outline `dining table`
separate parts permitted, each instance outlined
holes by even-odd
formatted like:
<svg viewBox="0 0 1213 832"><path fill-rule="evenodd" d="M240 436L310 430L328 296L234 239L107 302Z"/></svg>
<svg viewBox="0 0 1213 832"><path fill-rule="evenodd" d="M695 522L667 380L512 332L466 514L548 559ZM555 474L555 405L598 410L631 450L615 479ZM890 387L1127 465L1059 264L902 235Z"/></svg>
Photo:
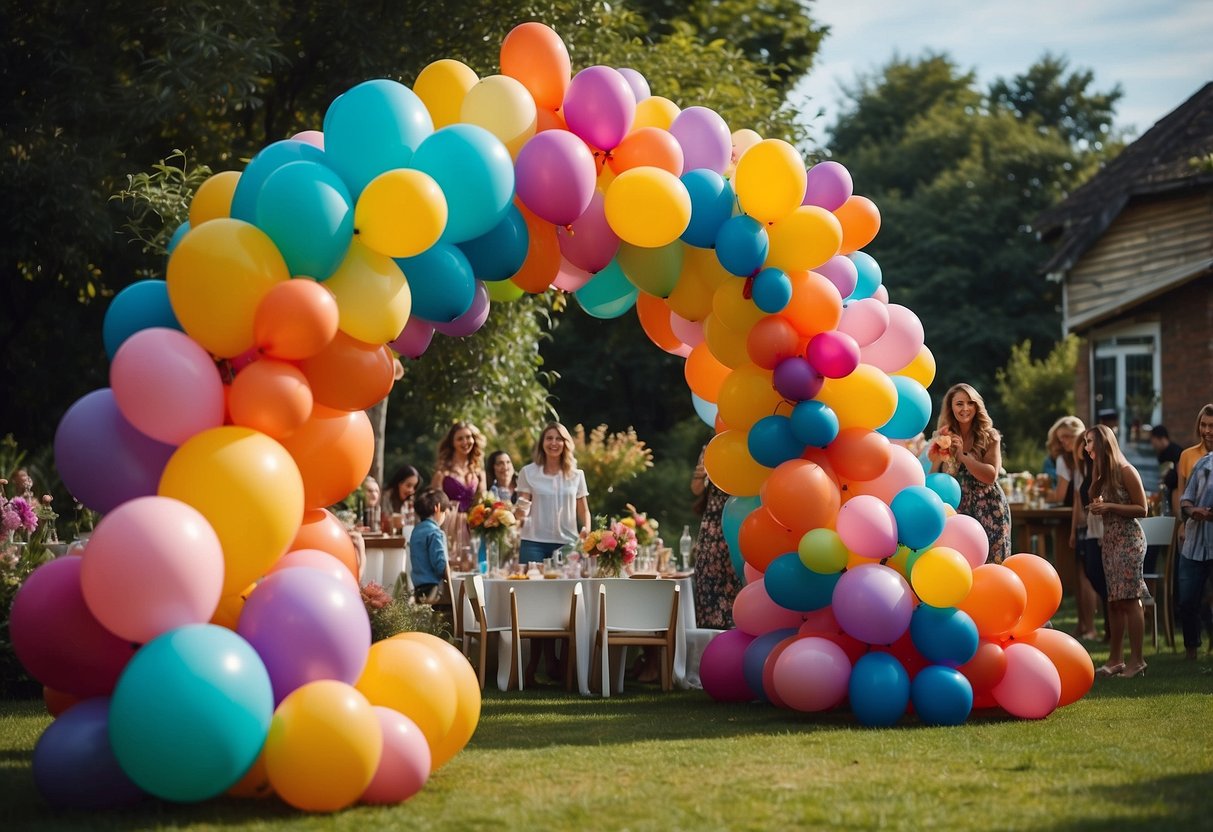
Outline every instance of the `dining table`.
<svg viewBox="0 0 1213 832"><path fill-rule="evenodd" d="M365 551L365 560L362 571L360 583L364 587L373 581L391 591L403 574L408 590L408 534L392 535L363 533L362 537Z"/></svg>
<svg viewBox="0 0 1213 832"><path fill-rule="evenodd" d="M1072 509L1066 506L1050 504L1011 503L1012 543L1012 554L1025 553L1034 553L1051 561L1062 582L1063 594L1070 595L1075 594L1078 584L1078 565L1074 549L1070 544Z"/></svg>

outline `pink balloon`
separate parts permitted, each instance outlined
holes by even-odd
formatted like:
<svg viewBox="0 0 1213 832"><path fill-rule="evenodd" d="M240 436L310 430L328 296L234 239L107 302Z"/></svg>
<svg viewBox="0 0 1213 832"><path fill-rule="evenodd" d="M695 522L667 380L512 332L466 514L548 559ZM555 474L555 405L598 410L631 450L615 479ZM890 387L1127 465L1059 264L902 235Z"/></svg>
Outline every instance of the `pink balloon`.
<svg viewBox="0 0 1213 832"><path fill-rule="evenodd" d="M541 218L558 226L571 224L584 213L595 193L597 167L591 151L582 140L568 131L560 130L548 130L537 134L527 141L519 152L515 166L515 183L516 193L529 210Z"/></svg>
<svg viewBox="0 0 1213 832"><path fill-rule="evenodd" d="M801 613L784 608L775 603L768 595L764 581L755 581L742 588L734 601L733 614L737 628L753 636L758 636L777 629L798 628L802 620Z"/></svg>
<svg viewBox="0 0 1213 832"><path fill-rule="evenodd" d="M978 520L968 515L956 514L945 519L944 530L933 545L949 547L959 552L973 569L986 563L989 552L989 538Z"/></svg>
<svg viewBox="0 0 1213 832"><path fill-rule="evenodd" d="M629 131L635 115L636 99L631 87L623 75L613 68L597 65L580 70L572 79L565 95L562 111L569 130L589 144L604 151L609 151L618 145Z"/></svg>
<svg viewBox="0 0 1213 832"><path fill-rule="evenodd" d="M829 710L839 705L846 696L852 667L850 660L840 646L826 639L812 636L799 639L790 645L779 655L774 667L773 682L779 696L788 707L799 711L812 712Z"/></svg>
<svg viewBox="0 0 1213 832"><path fill-rule="evenodd" d="M607 222L604 209L605 199L602 192L595 190L583 212L567 228L559 225L556 230L561 253L571 264L592 274L596 273L606 267L616 255L620 245L620 239Z"/></svg>
<svg viewBox="0 0 1213 832"><path fill-rule="evenodd" d="M872 293L871 297L887 305L889 302L889 297L888 288L882 284Z"/></svg>
<svg viewBox="0 0 1213 832"><path fill-rule="evenodd" d="M593 275L589 272L574 265L562 257L558 272L552 283L554 287L569 293L575 292L591 280Z"/></svg>
<svg viewBox="0 0 1213 832"><path fill-rule="evenodd" d="M852 481L848 486L852 494L873 496L887 505L891 505L893 498L903 489L910 486L921 486L925 484L925 474L921 464L914 454L902 446L891 443L888 449L889 465L881 475L869 481Z"/></svg>
<svg viewBox="0 0 1213 832"><path fill-rule="evenodd" d="M671 312L670 317L670 325L674 335L689 347L693 348L704 341L703 322L691 321Z"/></svg>
<svg viewBox="0 0 1213 832"><path fill-rule="evenodd" d="M450 322L433 322L434 330L448 337L464 337L472 334L480 329L487 320L490 309L490 301L484 283L477 280L472 303L468 310Z"/></svg>
<svg viewBox="0 0 1213 832"><path fill-rule="evenodd" d="M802 204L819 206L829 211L833 211L842 206L853 194L853 181L849 172L840 162L826 161L817 164L808 169L805 195ZM842 295L847 296L849 291Z"/></svg>
<svg viewBox="0 0 1213 832"><path fill-rule="evenodd" d="M807 346L806 357L819 374L827 378L845 378L858 366L860 355L860 347L849 334L835 330L819 333L811 338Z"/></svg>
<svg viewBox="0 0 1213 832"><path fill-rule="evenodd" d="M1035 647L1022 643L1013 643L1004 648L1007 664L1005 675L991 692L999 706L1013 715L1025 719L1041 719L1053 712L1059 706L1062 689L1060 675L1056 667L1046 654Z"/></svg>
<svg viewBox="0 0 1213 832"><path fill-rule="evenodd" d="M722 175L731 164L732 144L732 135L727 124L721 116L709 108L694 105L681 111L674 119L668 131L678 140L684 155L684 172L705 168Z"/></svg>
<svg viewBox="0 0 1213 832"><path fill-rule="evenodd" d="M434 334L434 327L429 323L415 316L411 316L401 332L388 346L404 357L417 359L428 349Z"/></svg>
<svg viewBox="0 0 1213 832"><path fill-rule="evenodd" d="M859 556L876 560L893 556L897 548L897 533L896 522L892 511L888 505L874 496L861 495L852 498L842 505L838 513L837 531L844 545L852 552Z"/></svg>
<svg viewBox="0 0 1213 832"><path fill-rule="evenodd" d="M889 325L885 332L876 340L862 349L862 360L887 372L895 372L907 366L918 354L924 343L924 332L922 324L915 313L903 306L890 303L887 307L889 314Z"/></svg>
<svg viewBox="0 0 1213 832"><path fill-rule="evenodd" d="M383 749L375 775L361 797L361 802L371 804L394 804L408 799L423 788L431 772L432 756L428 743L419 728L411 719L397 711L383 706L373 706L379 722L383 738Z"/></svg>
<svg viewBox="0 0 1213 832"><path fill-rule="evenodd" d="M285 569L296 568L309 568L318 569L343 582L356 591L360 590L357 580L347 566L337 558L327 552L316 549L298 549L289 552L278 560L271 568L267 574L271 574Z"/></svg>
<svg viewBox="0 0 1213 832"><path fill-rule="evenodd" d="M110 370L111 385L117 405L125 418L139 431L163 443L179 445L195 434L223 424L224 414L223 384L213 359L202 346L180 331L166 328L149 328L137 332L126 340L116 352Z"/></svg>
<svg viewBox="0 0 1213 832"><path fill-rule="evenodd" d="M633 68L618 68L618 72L624 77L632 91L636 102L638 103L650 97L651 93L650 87L647 81L641 73Z"/></svg>
<svg viewBox="0 0 1213 832"><path fill-rule="evenodd" d="M762 580L764 573L754 567L747 562L743 566L744 583L748 585Z"/></svg>
<svg viewBox="0 0 1213 832"><path fill-rule="evenodd" d="M858 281L858 271L853 261L844 255L836 255L829 260L813 270L827 278L838 289L840 297L847 298L854 292Z"/></svg>
<svg viewBox="0 0 1213 832"><path fill-rule="evenodd" d="M751 690L745 680L743 670L743 658L746 649L755 637L738 629L728 630L713 638L704 651L700 665L700 678L705 692L716 701L750 701L759 697Z"/></svg>
<svg viewBox="0 0 1213 832"><path fill-rule="evenodd" d="M857 565L844 571L834 589L832 608L839 624L848 635L872 645L891 645L908 630L914 606L914 595L907 581L892 568L877 563Z"/></svg>
<svg viewBox="0 0 1213 832"><path fill-rule="evenodd" d="M192 506L170 497L150 496L126 502L109 513L97 525L84 552L80 583L88 608L107 629L130 642L145 643L163 633L185 625L207 623L213 616L223 591L224 559L220 539L206 518Z"/></svg>
<svg viewBox="0 0 1213 832"><path fill-rule="evenodd" d="M884 335L889 326L890 316L888 306L873 298L848 301L844 306L837 331L850 335L861 348L870 345Z"/></svg>
<svg viewBox="0 0 1213 832"><path fill-rule="evenodd" d="M308 144L324 151L324 136L321 131L311 130L306 130L295 134L290 139Z"/></svg>

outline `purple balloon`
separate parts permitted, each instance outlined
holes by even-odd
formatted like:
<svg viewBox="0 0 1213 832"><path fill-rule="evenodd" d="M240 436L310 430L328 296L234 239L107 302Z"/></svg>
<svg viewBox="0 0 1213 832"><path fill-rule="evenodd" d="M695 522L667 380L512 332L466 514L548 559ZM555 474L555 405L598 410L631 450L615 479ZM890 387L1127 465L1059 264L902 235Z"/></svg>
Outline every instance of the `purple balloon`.
<svg viewBox="0 0 1213 832"><path fill-rule="evenodd" d="M727 124L714 110L699 106L693 106L682 110L674 119L668 131L678 140L684 155L684 172L701 168L709 169L722 175L731 163L732 137Z"/></svg>
<svg viewBox="0 0 1213 832"><path fill-rule="evenodd" d="M85 395L71 406L60 421L54 441L55 463L64 484L76 500L96 511L106 513L127 500L157 494L160 477L175 448L155 440L136 430L122 415L110 388L103 388Z"/></svg>
<svg viewBox="0 0 1213 832"><path fill-rule="evenodd" d="M846 570L836 584L832 600L832 609L836 619L845 632L853 637L872 645L890 645L907 632L913 611L913 593L905 579L893 569L881 564L873 563L859 565Z"/></svg>
<svg viewBox="0 0 1213 832"><path fill-rule="evenodd" d="M109 809L134 804L143 797L143 793L122 770L112 750L108 730L109 698L99 697L77 703L64 712L48 726L37 742L32 757L32 770L36 787L45 800L56 808L83 809Z"/></svg>
<svg viewBox="0 0 1213 832"><path fill-rule="evenodd" d="M571 264L592 274L604 269L614 258L620 247L620 239L610 226L605 215L605 198L601 192L595 191L585 212L567 228L557 227L557 237L562 255Z"/></svg>
<svg viewBox="0 0 1213 832"><path fill-rule="evenodd" d="M359 592L331 575L316 569L284 569L265 578L250 595L241 612L237 632L251 644L264 663L272 683L275 705L297 688L312 681L333 679L354 685L364 669L371 642L370 625Z"/></svg>
<svg viewBox="0 0 1213 832"><path fill-rule="evenodd" d="M860 349L854 338L847 334L836 330L830 330L816 335L809 341L806 352L806 357L811 365L823 376L830 378L844 378L856 369L860 360Z"/></svg>
<svg viewBox="0 0 1213 832"><path fill-rule="evenodd" d="M841 297L847 298L854 292L858 281L858 270L853 261L844 255L836 255L824 264L813 270L830 280L838 290Z"/></svg>
<svg viewBox="0 0 1213 832"><path fill-rule="evenodd" d="M848 170L842 164L832 161L826 161L815 165L807 170L806 192L802 204L819 206L829 211L833 211L840 207L853 195L853 182Z"/></svg>
<svg viewBox="0 0 1213 832"><path fill-rule="evenodd" d="M387 345L404 357L415 359L420 357L428 348L432 340L434 332L434 326L420 318L411 315L398 337Z"/></svg>
<svg viewBox="0 0 1213 832"><path fill-rule="evenodd" d="M482 281L477 281L472 303L468 310L451 322L436 322L432 325L436 331L448 337L464 337L472 334L481 328L486 321L490 310L490 303L487 291Z"/></svg>
<svg viewBox="0 0 1213 832"><path fill-rule="evenodd" d="M650 97L651 93L650 87L647 81L639 71L631 68L624 67L618 68L618 72L624 77L632 91L636 102L638 103Z"/></svg>
<svg viewBox="0 0 1213 832"><path fill-rule="evenodd" d="M744 674L744 657L746 649L756 638L736 628L724 632L712 639L703 654L700 665L700 676L704 691L716 701L750 701L758 697L747 683Z"/></svg>
<svg viewBox="0 0 1213 832"><path fill-rule="evenodd" d="M597 167L593 154L582 140L572 133L562 130L546 130L529 139L520 151L515 166L515 186L517 194L527 208L539 217L558 226L569 225L579 218L585 211L595 193L597 177Z"/></svg>
<svg viewBox="0 0 1213 832"><path fill-rule="evenodd" d="M584 68L572 78L563 102L562 111L569 130L596 148L609 152L621 142L632 125L636 107L636 98L626 78L618 71L609 67L599 65Z"/></svg>
<svg viewBox="0 0 1213 832"><path fill-rule="evenodd" d="M773 383L776 390L782 397L795 401L803 401L813 398L820 390L824 382L823 376L804 358L793 356L785 359L778 364L773 373Z"/></svg>

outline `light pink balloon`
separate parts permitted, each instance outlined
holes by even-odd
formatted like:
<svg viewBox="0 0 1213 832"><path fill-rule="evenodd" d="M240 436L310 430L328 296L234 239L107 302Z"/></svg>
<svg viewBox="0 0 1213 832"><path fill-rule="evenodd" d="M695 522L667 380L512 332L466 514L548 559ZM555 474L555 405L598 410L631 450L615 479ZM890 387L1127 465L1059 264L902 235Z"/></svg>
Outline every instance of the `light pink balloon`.
<svg viewBox="0 0 1213 832"><path fill-rule="evenodd" d="M945 519L944 530L933 545L949 547L959 552L973 569L986 563L989 551L989 538L978 520L968 515L956 514Z"/></svg>
<svg viewBox="0 0 1213 832"><path fill-rule="evenodd" d="M817 164L808 169L805 195L801 204L819 206L828 211L833 211L840 207L853 195L853 182L850 173L842 164L832 161L826 161Z"/></svg>
<svg viewBox="0 0 1213 832"><path fill-rule="evenodd" d="M449 322L433 322L434 330L449 337L464 337L472 334L479 330L487 320L491 304L484 284L480 281L476 281L473 301L469 309L454 320Z"/></svg>
<svg viewBox="0 0 1213 832"><path fill-rule="evenodd" d="M361 802L371 804L394 804L408 799L423 788L431 772L432 756L428 743L416 723L396 710L382 706L373 706L379 722L383 738L382 753L375 775L361 797Z"/></svg>
<svg viewBox="0 0 1213 832"><path fill-rule="evenodd" d="M315 549L298 549L289 552L276 561L267 574L271 574L288 568L313 568L327 573L332 577L348 585L356 591L361 591L357 580L347 566L337 558L327 552Z"/></svg>
<svg viewBox="0 0 1213 832"><path fill-rule="evenodd" d="M628 81L621 73L610 67L595 65L581 70L573 77L565 94L562 109L566 124L571 132L599 150L610 151L622 141L631 127L636 110L636 98Z"/></svg>
<svg viewBox="0 0 1213 832"><path fill-rule="evenodd" d="M688 320L671 311L670 318L670 324L673 334L677 337L687 346L692 349L704 341L704 335L702 322Z"/></svg>
<svg viewBox="0 0 1213 832"><path fill-rule="evenodd" d="M208 622L214 614L223 590L224 560L219 537L204 516L190 505L169 497L151 496L127 501L103 517L92 534L83 555L80 584L89 610L109 631L131 642L145 643L163 633L181 626Z"/></svg>
<svg viewBox="0 0 1213 832"><path fill-rule="evenodd" d="M891 505L893 498L904 488L911 486L921 486L925 484L925 474L918 458L905 447L891 443L888 450L889 464L885 471L873 480L865 481L852 481L848 486L852 493L876 497L887 505Z"/></svg>
<svg viewBox="0 0 1213 832"><path fill-rule="evenodd" d="M295 134L290 139L308 144L324 151L324 136L321 131L311 130L306 130Z"/></svg>
<svg viewBox="0 0 1213 832"><path fill-rule="evenodd" d="M908 365L918 354L924 343L924 332L922 324L916 314L906 307L896 304L889 304L887 308L889 313L889 325L885 332L876 340L862 349L862 361L890 373L898 371Z"/></svg>
<svg viewBox="0 0 1213 832"><path fill-rule="evenodd" d="M746 561L743 566L744 583L747 585L761 581L765 574L751 565Z"/></svg>
<svg viewBox="0 0 1213 832"><path fill-rule="evenodd" d="M1059 706L1062 689L1060 675L1056 667L1046 654L1035 647L1024 643L1012 643L1004 649L1007 662L1006 671L1002 679L992 690L992 694L998 705L1013 715L1025 719L1041 719L1053 712Z"/></svg>
<svg viewBox="0 0 1213 832"><path fill-rule="evenodd" d="M140 432L163 443L179 445L196 434L208 429L222 426L224 418L224 397L222 381L214 361L204 348L179 330L165 328L149 328L137 332L126 340L115 354L110 370L110 380L116 403L123 416Z"/></svg>
<svg viewBox="0 0 1213 832"><path fill-rule="evenodd" d="M624 77L632 91L637 104L651 96L651 90L647 81L639 71L626 67L618 68L618 72Z"/></svg>
<svg viewBox="0 0 1213 832"><path fill-rule="evenodd" d="M844 545L852 552L859 556L875 560L891 557L897 550L897 528L893 512L887 504L874 496L860 495L850 499L839 508L837 520L837 531Z"/></svg>
<svg viewBox="0 0 1213 832"><path fill-rule="evenodd" d="M590 272L578 267L562 257L560 267L552 285L566 292L575 292L591 280L593 276Z"/></svg>
<svg viewBox="0 0 1213 832"><path fill-rule="evenodd" d="M758 636L776 629L798 628L802 620L801 613L783 608L770 599L762 579L744 586L734 601L733 614L737 628L753 636Z"/></svg>
<svg viewBox="0 0 1213 832"><path fill-rule="evenodd" d="M838 706L846 696L852 667L847 655L840 646L827 639L810 636L794 641L780 654L774 666L773 683L778 695L789 708L806 712L825 711Z"/></svg>
<svg viewBox="0 0 1213 832"><path fill-rule="evenodd" d="M620 246L620 239L607 222L604 208L605 198L602 192L595 190L582 214L567 227L558 225L556 231L561 253L570 263L592 275L606 267L615 256Z"/></svg>
<svg viewBox="0 0 1213 832"><path fill-rule="evenodd" d="M593 155L584 142L574 134L563 130L551 130L538 133L526 142L519 152L515 165L515 188L518 196L529 210L541 218L556 225L568 225L578 219L587 208L594 194L598 171Z"/></svg>
<svg viewBox="0 0 1213 832"><path fill-rule="evenodd" d="M873 293L871 297L887 305L889 302L889 293L887 287L882 283Z"/></svg>
<svg viewBox="0 0 1213 832"><path fill-rule="evenodd" d="M861 348L870 345L882 336L888 328L890 317L887 306L874 298L848 301L844 306L837 331L850 335Z"/></svg>

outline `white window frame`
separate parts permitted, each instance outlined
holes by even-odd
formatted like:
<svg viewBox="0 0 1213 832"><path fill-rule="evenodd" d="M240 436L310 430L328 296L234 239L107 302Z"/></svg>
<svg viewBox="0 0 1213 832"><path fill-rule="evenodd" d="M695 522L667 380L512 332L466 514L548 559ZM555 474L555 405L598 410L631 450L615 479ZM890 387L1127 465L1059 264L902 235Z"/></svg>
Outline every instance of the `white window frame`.
<svg viewBox="0 0 1213 832"><path fill-rule="evenodd" d="M1096 380L1095 367L1097 358L1116 358L1116 401L1112 404L1121 416L1119 440L1123 441L1129 427L1127 418L1126 395L1126 356L1148 354L1153 357L1152 366L1154 389L1157 399L1150 417L1150 424L1157 424L1161 417L1162 394L1161 373L1161 326L1159 322L1149 322L1114 326L1093 330L1090 336L1089 371L1089 401L1093 424L1101 407L1096 401ZM1151 338L1152 344L1116 344L1118 338Z"/></svg>

